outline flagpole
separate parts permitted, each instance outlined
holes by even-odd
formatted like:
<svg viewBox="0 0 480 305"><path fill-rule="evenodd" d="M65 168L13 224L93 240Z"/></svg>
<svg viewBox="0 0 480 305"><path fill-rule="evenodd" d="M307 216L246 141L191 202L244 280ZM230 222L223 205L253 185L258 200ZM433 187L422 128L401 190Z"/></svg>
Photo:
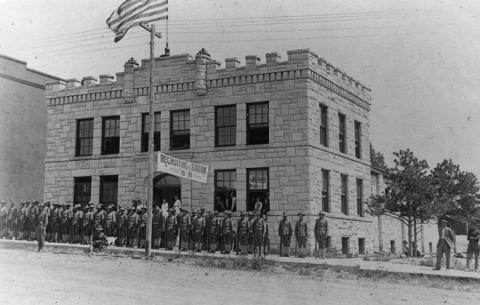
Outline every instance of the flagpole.
<svg viewBox="0 0 480 305"><path fill-rule="evenodd" d="M152 236L152 221L153 199L153 186L154 164L154 135L155 127L153 107L154 97L154 86L153 75L155 67L154 47L155 31L155 25L151 23L150 30L150 65L149 108L149 120L150 128L148 142L149 146L148 153L149 156L148 161L148 186L147 213L146 236L145 256L148 257L151 255Z"/></svg>

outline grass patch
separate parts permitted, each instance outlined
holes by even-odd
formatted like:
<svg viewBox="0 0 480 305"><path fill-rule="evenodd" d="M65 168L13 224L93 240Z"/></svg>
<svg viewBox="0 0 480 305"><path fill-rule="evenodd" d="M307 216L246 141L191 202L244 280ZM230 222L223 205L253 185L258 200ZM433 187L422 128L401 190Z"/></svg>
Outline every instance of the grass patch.
<svg viewBox="0 0 480 305"><path fill-rule="evenodd" d="M275 261L265 258L261 257L253 258L242 257L238 258L229 258L231 257L222 258L214 257L205 255L204 257L194 257L194 265L207 268L219 268L233 270L245 270L268 271L273 271L275 265Z"/></svg>

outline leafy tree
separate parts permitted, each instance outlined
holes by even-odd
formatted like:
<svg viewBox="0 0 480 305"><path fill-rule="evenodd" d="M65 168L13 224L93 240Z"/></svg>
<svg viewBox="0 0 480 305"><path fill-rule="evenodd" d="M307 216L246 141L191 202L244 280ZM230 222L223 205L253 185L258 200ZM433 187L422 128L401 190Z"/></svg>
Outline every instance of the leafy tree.
<svg viewBox="0 0 480 305"><path fill-rule="evenodd" d="M428 172L429 167L427 161L418 159L409 149L394 153L394 167L387 169L387 186L384 194L371 197L367 205L367 210L370 214L378 216L385 215L395 218L407 225L408 233L409 255L413 255L413 232L417 222L424 222L431 218L430 204L432 200L432 189Z"/></svg>
<svg viewBox="0 0 480 305"><path fill-rule="evenodd" d="M387 166L385 162L384 155L380 152L375 151L371 143L370 144L370 155L371 165L373 168L378 169L385 172L388 170Z"/></svg>

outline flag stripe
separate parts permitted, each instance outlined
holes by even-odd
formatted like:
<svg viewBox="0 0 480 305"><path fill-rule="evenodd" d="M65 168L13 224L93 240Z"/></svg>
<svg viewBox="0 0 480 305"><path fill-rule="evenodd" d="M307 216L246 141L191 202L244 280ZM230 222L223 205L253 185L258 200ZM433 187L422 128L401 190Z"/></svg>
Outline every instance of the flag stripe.
<svg viewBox="0 0 480 305"><path fill-rule="evenodd" d="M125 11L121 11L117 13L118 17L114 20L108 22L110 27L114 26L115 24L133 17L134 19L135 14L151 9L155 7L165 6L168 4L168 0L160 3L156 3L160 0L158 0L145 5L141 4L135 7L130 10ZM143 1L145 0L140 0Z"/></svg>
<svg viewBox="0 0 480 305"><path fill-rule="evenodd" d="M136 22L137 20L146 16L152 16L157 14L159 15L163 15L168 12L168 8L165 8L157 11L138 13L133 19L133 15L128 21L124 21L117 26L118 29L121 30L125 27L130 27L130 25L128 25L132 22Z"/></svg>
<svg viewBox="0 0 480 305"><path fill-rule="evenodd" d="M122 31L117 33L115 38L115 42L117 42L124 37L128 30L132 27L140 25L142 23L146 23L160 20L167 19L168 19L168 16L163 16L159 17L155 17L143 20L139 22L136 22L130 25L129 27Z"/></svg>
<svg viewBox="0 0 480 305"><path fill-rule="evenodd" d="M130 28L143 24L162 19L168 19L168 0L126 0L106 19L107 26L115 33L115 42L117 42L123 38Z"/></svg>

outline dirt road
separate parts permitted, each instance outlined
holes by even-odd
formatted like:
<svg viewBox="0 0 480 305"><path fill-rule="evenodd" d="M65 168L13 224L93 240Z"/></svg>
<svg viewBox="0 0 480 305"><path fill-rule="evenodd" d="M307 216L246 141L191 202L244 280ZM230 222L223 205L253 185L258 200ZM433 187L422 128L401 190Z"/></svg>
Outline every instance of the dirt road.
<svg viewBox="0 0 480 305"><path fill-rule="evenodd" d="M38 253L26 250L0 249L0 304L41 304L100 304L104 305L159 304L322 304L460 304L480 304L480 290L471 292L420 287L419 286L366 280L355 280L330 277L304 276L287 273L236 271L200 267L168 261L162 257L157 261L146 261L142 259L120 258L97 256L93 257L77 254Z"/></svg>

